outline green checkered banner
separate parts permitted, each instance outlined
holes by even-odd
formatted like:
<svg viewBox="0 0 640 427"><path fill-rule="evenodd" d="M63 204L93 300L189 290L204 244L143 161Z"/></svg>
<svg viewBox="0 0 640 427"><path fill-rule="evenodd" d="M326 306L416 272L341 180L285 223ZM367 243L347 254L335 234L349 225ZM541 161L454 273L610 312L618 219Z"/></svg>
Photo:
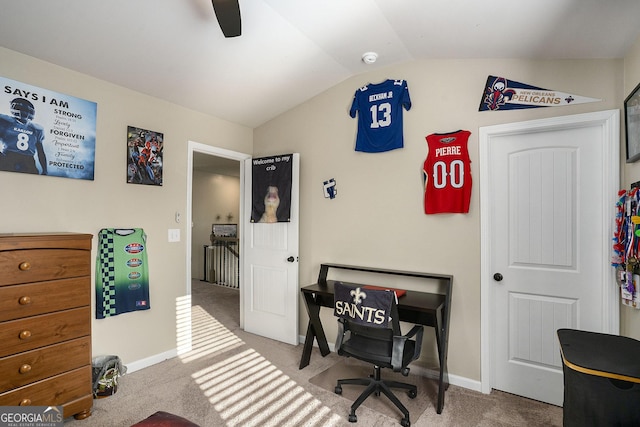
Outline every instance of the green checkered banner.
<svg viewBox="0 0 640 427"><path fill-rule="evenodd" d="M126 229L105 228L99 231L98 251L96 270L96 318L100 319L128 312L140 310L146 310L150 309L149 294L149 279L147 258L146 235L143 230L138 228Z"/></svg>

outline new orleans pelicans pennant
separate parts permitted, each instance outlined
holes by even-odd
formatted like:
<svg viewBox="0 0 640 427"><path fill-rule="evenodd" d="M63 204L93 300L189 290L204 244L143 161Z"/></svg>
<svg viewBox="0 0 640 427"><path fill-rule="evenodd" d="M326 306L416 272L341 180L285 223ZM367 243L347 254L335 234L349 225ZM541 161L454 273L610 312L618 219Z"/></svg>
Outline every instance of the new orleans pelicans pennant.
<svg viewBox="0 0 640 427"><path fill-rule="evenodd" d="M479 111L491 111L521 109L545 107L552 107L601 101L601 99L597 99L540 88L504 78L505 77L488 76L481 102L479 107Z"/></svg>

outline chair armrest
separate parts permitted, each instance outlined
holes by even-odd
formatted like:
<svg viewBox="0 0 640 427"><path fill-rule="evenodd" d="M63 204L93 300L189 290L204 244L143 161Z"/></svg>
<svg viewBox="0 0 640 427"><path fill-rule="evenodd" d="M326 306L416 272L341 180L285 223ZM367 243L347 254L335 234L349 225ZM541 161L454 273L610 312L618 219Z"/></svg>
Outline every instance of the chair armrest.
<svg viewBox="0 0 640 427"><path fill-rule="evenodd" d="M416 341L414 355L412 360L416 360L420 356L423 338L424 328L422 325L415 325L405 336L410 337L416 336L415 343Z"/></svg>
<svg viewBox="0 0 640 427"><path fill-rule="evenodd" d="M392 368L394 372L398 372L402 370L403 355L405 343L408 337L405 336L393 336L393 346L392 351L391 362Z"/></svg>
<svg viewBox="0 0 640 427"><path fill-rule="evenodd" d="M406 366L403 366L403 355L406 341L416 335L415 343L416 342L413 357L409 360L414 360L419 357L421 350L424 327L421 325L415 325L407 334L400 336L393 336L393 344L391 362L392 367L394 372L399 372Z"/></svg>
<svg viewBox="0 0 640 427"><path fill-rule="evenodd" d="M338 353L342 345L343 340L345 332L344 325L344 319L340 318L338 318L338 331L334 348L334 352Z"/></svg>

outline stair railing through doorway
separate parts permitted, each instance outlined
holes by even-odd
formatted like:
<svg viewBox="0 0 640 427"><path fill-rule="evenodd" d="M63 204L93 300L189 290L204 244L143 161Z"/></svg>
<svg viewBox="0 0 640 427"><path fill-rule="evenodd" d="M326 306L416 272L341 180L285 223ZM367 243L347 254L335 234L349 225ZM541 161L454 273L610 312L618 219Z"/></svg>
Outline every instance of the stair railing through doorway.
<svg viewBox="0 0 640 427"><path fill-rule="evenodd" d="M217 237L211 236L211 245L204 245L204 280L213 283L223 286L234 288L239 288L239 239L236 237Z"/></svg>

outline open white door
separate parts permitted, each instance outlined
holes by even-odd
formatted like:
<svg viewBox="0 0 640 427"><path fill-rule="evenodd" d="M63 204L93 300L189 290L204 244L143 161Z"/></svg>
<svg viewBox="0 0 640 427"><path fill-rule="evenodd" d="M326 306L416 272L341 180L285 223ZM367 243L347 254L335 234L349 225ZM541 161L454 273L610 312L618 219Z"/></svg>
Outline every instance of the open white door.
<svg viewBox="0 0 640 427"><path fill-rule="evenodd" d="M298 282L298 236L299 214L299 154L292 154L292 175L290 217L290 222L262 223L251 223L252 189L252 175L253 159L244 160L244 196L245 204L243 241L244 254L243 283L244 329L248 332L294 345L298 345L298 304L300 292Z"/></svg>

